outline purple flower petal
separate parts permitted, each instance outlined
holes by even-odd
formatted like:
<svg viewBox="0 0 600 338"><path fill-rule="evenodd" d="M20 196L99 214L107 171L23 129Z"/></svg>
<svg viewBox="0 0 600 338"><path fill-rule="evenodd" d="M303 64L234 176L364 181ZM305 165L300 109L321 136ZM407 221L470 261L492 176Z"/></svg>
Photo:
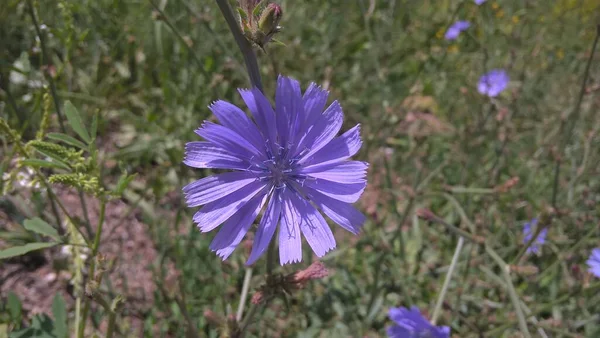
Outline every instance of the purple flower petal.
<svg viewBox="0 0 600 338"><path fill-rule="evenodd" d="M589 271L594 275L599 278L600 278L600 248L596 248L592 250L592 251L589 258L586 263L589 267Z"/></svg>
<svg viewBox="0 0 600 338"><path fill-rule="evenodd" d="M476 5L480 5L486 2L488 0L474 0L474 1Z"/></svg>
<svg viewBox="0 0 600 338"><path fill-rule="evenodd" d="M266 194L262 194L254 197L236 213L225 222L211 243L209 248L213 251L217 251L217 255L221 257L224 261L231 254L244 237L266 201Z"/></svg>
<svg viewBox="0 0 600 338"><path fill-rule="evenodd" d="M291 204L297 214L300 218L300 230L315 253L319 257L321 257L331 250L335 248L336 244L333 234L323 216L311 205L307 201L296 194L290 194Z"/></svg>
<svg viewBox="0 0 600 338"><path fill-rule="evenodd" d="M314 178L319 178L331 181L348 184L353 183L362 183L365 179L368 166L367 162L355 161L345 161L336 164L324 165L318 165L310 166L300 170L301 175L302 173Z"/></svg>
<svg viewBox="0 0 600 338"><path fill-rule="evenodd" d="M267 209L262 218L254 239L252 250L247 262L246 265L250 265L254 263L267 249L279 222L282 206L282 200L278 190L276 190L270 200Z"/></svg>
<svg viewBox="0 0 600 338"><path fill-rule="evenodd" d="M548 229L544 227L540 232L533 243L527 248L527 253L535 253L535 254L539 253L541 245L543 245L545 241ZM535 232L535 228L537 225L537 219L535 218L530 222L525 223L523 231L524 233L523 244L527 244L531 239Z"/></svg>
<svg viewBox="0 0 600 338"><path fill-rule="evenodd" d="M255 147L243 137L230 129L210 122L204 122L201 128L197 129L196 133L210 142L224 149L245 159L251 160L257 158L264 161L266 158L264 153Z"/></svg>
<svg viewBox="0 0 600 338"><path fill-rule="evenodd" d="M413 306L410 310L404 307L396 308L391 308L389 311L389 317L394 321L394 325L387 329L387 333L390 338L409 338L413 337L450 338L450 328L445 326L438 327L432 324L425 318L421 314L418 308Z"/></svg>
<svg viewBox="0 0 600 338"><path fill-rule="evenodd" d="M276 120L278 135L278 142L281 147L287 147L290 136L296 127L297 123L298 110L303 108L300 89L298 81L280 75L277 82L276 99Z"/></svg>
<svg viewBox="0 0 600 338"><path fill-rule="evenodd" d="M338 133L343 123L343 112L338 102L334 101L325 111L310 131L307 132L304 138L300 140L297 148L300 153L306 149L310 150L302 157L310 157L332 140Z"/></svg>
<svg viewBox="0 0 600 338"><path fill-rule="evenodd" d="M317 85L315 83L311 83L305 92L302 99L304 106L305 116L304 123L300 129L301 133L306 133L310 127L314 125L322 114L326 104L328 96L328 92L322 89Z"/></svg>
<svg viewBox="0 0 600 338"><path fill-rule="evenodd" d="M239 90L240 95L248 107L254 118L258 126L259 131L260 131L268 144L274 149L274 144L277 140L277 131L275 121L275 113L268 99L263 95L261 91L256 88L249 90Z"/></svg>
<svg viewBox="0 0 600 338"><path fill-rule="evenodd" d="M471 24L467 21L457 21L450 26L445 34L445 39L448 40L453 40L457 38L460 34L463 31L469 28Z"/></svg>
<svg viewBox="0 0 600 338"><path fill-rule="evenodd" d="M508 75L505 70L501 69L494 69L485 74L480 77L478 84L478 91L482 94L486 95L490 97L496 97L508 86L510 79Z"/></svg>
<svg viewBox="0 0 600 338"><path fill-rule="evenodd" d="M319 179L307 180L304 182L304 186L314 189L327 196L338 200L342 202L353 203L359 199L366 187L366 180L359 183L341 183Z"/></svg>
<svg viewBox="0 0 600 338"><path fill-rule="evenodd" d="M214 145L208 142L203 142L198 141L187 143L185 149L185 158L183 162L190 167L199 168L228 169L232 169L243 170L249 166L249 161L244 160L220 147Z"/></svg>
<svg viewBox="0 0 600 338"><path fill-rule="evenodd" d="M207 204L198 211L194 216L194 222L196 222L202 232L207 232L212 230L225 221L239 210L253 197L266 187L265 186L264 182L256 181L249 184L243 188L220 199Z"/></svg>
<svg viewBox="0 0 600 338"><path fill-rule="evenodd" d="M308 166L315 164L322 165L332 164L347 159L356 154L362 145L362 142L360 136L360 125L356 125L355 127L349 130L341 136L337 137L311 156L305 156L298 162Z"/></svg>
<svg viewBox="0 0 600 338"><path fill-rule="evenodd" d="M243 135L256 149L260 150L264 149L265 143L255 124L251 121L241 109L231 103L220 100L215 102L209 107L213 113L219 120L223 126L228 128L240 135Z"/></svg>
<svg viewBox="0 0 600 338"><path fill-rule="evenodd" d="M191 183L185 186L183 189L188 207L193 207L198 206L215 201L240 189L257 180L254 174L250 172L229 172L223 174L206 177L200 180Z"/></svg>
<svg viewBox="0 0 600 338"><path fill-rule="evenodd" d="M346 230L354 234L358 234L362 225L363 225L366 219L365 216L351 205L329 197L321 193L314 189L308 187L304 187L303 190L314 203L332 220Z"/></svg>
<svg viewBox="0 0 600 338"><path fill-rule="evenodd" d="M287 188L282 197L283 201L282 216L280 220L279 241L279 246L280 264L283 265L291 263L300 262L302 259L302 252L301 235L299 225L300 225L302 216L295 207L292 202L292 194L296 194Z"/></svg>

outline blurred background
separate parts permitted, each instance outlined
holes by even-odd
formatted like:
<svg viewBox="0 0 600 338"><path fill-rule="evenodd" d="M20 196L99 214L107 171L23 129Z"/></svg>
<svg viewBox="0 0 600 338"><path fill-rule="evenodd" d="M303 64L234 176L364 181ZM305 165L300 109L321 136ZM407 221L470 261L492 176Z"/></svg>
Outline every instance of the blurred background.
<svg viewBox="0 0 600 338"><path fill-rule="evenodd" d="M356 158L370 163L368 188L357 205L369 218L359 237L336 230L338 248L320 260L330 269L330 276L259 309L247 336L276 337L377 337L385 334L389 307L416 305L430 318L459 237L446 226L418 218L417 210L428 209L452 226L484 238L511 268L510 277L532 336L565 337L600 337L600 280L589 273L585 262L600 240L600 51L592 55L600 17L600 4L597 0L489 1L477 6L473 1L280 0L283 14L278 41L257 54L266 94L272 98L278 73L299 79L304 89L313 81L330 91L329 101L339 100L345 112L344 130L360 122L364 146ZM193 131L212 116L206 106L219 98L244 107L236 89L250 87L242 57L215 2L186 0L145 0L49 1L5 0L0 3L0 117L9 123L1 133L0 257L0 337L47 333L44 337L74 336L76 319L86 307L85 290L94 271L102 276L92 291L111 301L119 295L126 299L115 311L114 330L119 337L217 337L223 333L218 318L235 314L240 298L251 235L225 263L207 248L215 233L199 233L182 198L181 187L212 172L185 167L182 163L185 142L200 140ZM437 323L450 326L455 337L520 337L518 319L502 269L482 246L467 241L461 253ZM477 92L479 77L491 69L505 69L511 82L499 96L491 98ZM535 218L549 232L538 253L524 252L523 225ZM93 299L84 336L105 335L111 313ZM444 39L448 27L459 19L472 24L454 40ZM251 293L264 282L265 258L255 264ZM278 268L284 275L307 267L314 259L306 249L303 263ZM76 150L62 152L47 145L26 142L37 139ZM53 154L67 162L67 168L44 162ZM5 253L7 248L28 246L43 250ZM69 171L80 176L56 176ZM97 250L91 244L99 232ZM54 232L39 224L50 224Z"/></svg>

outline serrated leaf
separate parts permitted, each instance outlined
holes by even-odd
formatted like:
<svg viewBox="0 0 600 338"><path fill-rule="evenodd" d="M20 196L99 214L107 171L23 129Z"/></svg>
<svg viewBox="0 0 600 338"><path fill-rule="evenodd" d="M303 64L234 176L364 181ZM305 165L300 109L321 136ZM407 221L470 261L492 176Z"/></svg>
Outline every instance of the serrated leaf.
<svg viewBox="0 0 600 338"><path fill-rule="evenodd" d="M13 321L17 322L18 320L21 316L22 309L22 305L18 297L15 293L11 292L9 292L7 298L7 302L6 306L11 318Z"/></svg>
<svg viewBox="0 0 600 338"><path fill-rule="evenodd" d="M42 235L48 236L56 240L56 241L60 241L60 236L56 229L42 219L35 217L37 218L29 219L25 220L23 225L27 230L35 232Z"/></svg>
<svg viewBox="0 0 600 338"><path fill-rule="evenodd" d="M0 250L0 259L4 259L17 256L23 255L32 251L34 251L47 248L52 247L59 243L53 242L37 242L35 243L29 243L25 245L12 247L2 250Z"/></svg>
<svg viewBox="0 0 600 338"><path fill-rule="evenodd" d="M52 307L52 311L54 319L54 335L58 338L66 338L68 334L67 316L67 312L65 302L61 294L57 293L53 300Z"/></svg>
<svg viewBox="0 0 600 338"><path fill-rule="evenodd" d="M27 166L35 168L48 168L61 169L70 170L70 168L65 164L61 162L52 162L44 160L36 159L26 159L20 161L21 164Z"/></svg>
<svg viewBox="0 0 600 338"><path fill-rule="evenodd" d="M87 146L82 142L69 135L61 133L48 133L46 136L51 139L63 142L64 143L77 147L81 149L87 149Z"/></svg>
<svg viewBox="0 0 600 338"><path fill-rule="evenodd" d="M69 100L64 103L64 108L65 114L69 123L73 129L85 142L89 144L92 141L87 130L84 125L80 115L77 109Z"/></svg>

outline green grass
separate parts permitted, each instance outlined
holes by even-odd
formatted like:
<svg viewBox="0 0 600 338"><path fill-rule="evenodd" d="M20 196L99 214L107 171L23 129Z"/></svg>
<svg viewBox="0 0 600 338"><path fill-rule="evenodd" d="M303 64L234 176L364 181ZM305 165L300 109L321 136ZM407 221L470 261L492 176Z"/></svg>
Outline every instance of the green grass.
<svg viewBox="0 0 600 338"><path fill-rule="evenodd" d="M524 312L530 336L569 337L597 337L600 333L600 280L588 274L585 262L600 238L600 89L600 51L596 50L580 104L579 98L598 23L600 7L596 1L489 1L480 7L469 1L282 0L284 29L276 37L286 45L271 45L257 56L266 93L273 97L276 76L280 73L297 79L305 86L314 81L330 90L330 101L339 99L346 115L344 129L360 122L365 143L357 158L370 162L369 187L358 206L369 216L360 237L337 233L338 249L321 259L332 274L289 296L286 303L279 298L258 309L248 336L357 337L383 335L389 323L386 311L391 307L416 305L431 317L459 237L447 226L417 218L416 211L426 207L450 225L485 239L487 246L465 241L437 323L450 326L455 337L516 337L521 329L505 276L490 249L513 267L509 277ZM195 331L201 336L218 337L220 329L203 315L207 308L222 316L235 315L243 284L247 251L240 248L224 263L207 248L215 233L201 234L191 222L193 211L181 203L181 186L211 173L182 166L184 143L198 139L193 132L210 113L206 106L218 98L243 106L236 89L249 86L241 54L214 1L163 0L40 2L35 4L50 61L44 62L26 1L8 0L0 3L0 116L26 140L34 139L44 112L43 90L34 84L43 79L42 66L51 63L55 68L56 93L61 102L73 101L88 128L98 112L98 165L94 172L108 190L123 172L138 174L121 198L133 210L138 210L160 258L146 263L158 286L172 285L155 293L153 306L140 314L146 336L180 337ZM493 100L479 94L475 86L480 75L492 68L505 68L512 78L509 88ZM521 257L523 224L536 217L550 230L541 254ZM12 189L10 196L21 196L51 224L53 220L48 195L42 194L34 201L24 189ZM473 26L452 43L442 39L447 26L458 19L470 21ZM11 171L14 143L2 136L2 172ZM139 336L128 329L133 313L117 312L116 330L126 336ZM264 281L266 261L263 257L253 269L251 295ZM304 263L276 269L285 274L307 267L312 260L306 248ZM51 131L60 131L56 110L49 104ZM167 280L166 266L172 264L180 272L177 281ZM29 326L29 317L15 326L14 317L0 316L10 327ZM75 308L70 308L69 326L74 331ZM72 271L82 267L73 261L65 269ZM109 316L99 309L99 321L107 321ZM502 190L513 177L519 182ZM21 224L24 216L13 216L13 220Z"/></svg>

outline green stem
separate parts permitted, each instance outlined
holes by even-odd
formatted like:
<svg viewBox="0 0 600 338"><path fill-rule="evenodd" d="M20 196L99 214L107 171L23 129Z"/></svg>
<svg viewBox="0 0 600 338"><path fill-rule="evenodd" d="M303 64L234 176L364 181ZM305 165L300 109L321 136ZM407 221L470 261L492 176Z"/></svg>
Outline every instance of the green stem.
<svg viewBox="0 0 600 338"><path fill-rule="evenodd" d="M525 338L531 338L530 331L529 333L525 315L522 310L518 296L513 284L510 274L510 268L498 254L493 250L489 244L486 244L485 247L486 252L494 259L501 269L508 289L509 295L513 304L518 321L521 332Z"/></svg>
<svg viewBox="0 0 600 338"><path fill-rule="evenodd" d="M445 296L448 290L449 285L454 271L457 265L458 260L461 251L464 244L464 237L459 237L458 241L452 260L439 296L435 307L433 313L431 321L434 326L440 313Z"/></svg>
<svg viewBox="0 0 600 338"><path fill-rule="evenodd" d="M228 0L216 0L217 3L233 35L238 46L243 55L250 81L252 86L257 88L262 91L263 90L260 73L256 56L250 43L243 34L230 6Z"/></svg>
<svg viewBox="0 0 600 338"><path fill-rule="evenodd" d="M570 140L580 112L581 106L585 92L592 62L593 61L596 48L600 39L600 24L596 28L596 35L592 45L592 48L586 66L582 83L577 101L573 111L567 118L562 120L560 125L559 134L563 136L562 148L566 147ZM560 170L561 160L557 155L554 173L554 179L552 195L552 206L557 210L557 200ZM568 128L566 133L564 128Z"/></svg>
<svg viewBox="0 0 600 338"><path fill-rule="evenodd" d="M245 305L248 294L249 289L253 270L251 269L253 268L247 268L245 274L242 290L242 293L240 297L240 301L237 312L236 316L236 320L239 322L242 318Z"/></svg>
<svg viewBox="0 0 600 338"><path fill-rule="evenodd" d="M100 242L100 239L105 216L106 201L102 200L101 205L98 224L93 244L92 245L92 260L90 264L90 269L89 278L94 278L95 270L95 258L97 254ZM80 320L81 320L81 324L77 333L77 338L83 338L86 325L86 320L90 309L91 303L90 298L86 298L84 304Z"/></svg>
<svg viewBox="0 0 600 338"><path fill-rule="evenodd" d="M274 264L275 254L275 240L272 240L269 244L268 250L267 253L267 262L266 269L267 275L268 277L272 276L274 268L275 262Z"/></svg>
<svg viewBox="0 0 600 338"><path fill-rule="evenodd" d="M114 311L110 311L112 312L109 312L108 326L106 334L106 338L112 338L114 332L116 320L116 312Z"/></svg>
<svg viewBox="0 0 600 338"><path fill-rule="evenodd" d="M40 41L40 46L42 54L43 61L46 66L49 66L51 63L47 50L45 41L45 37L42 33L37 18L35 14L35 10L31 0L27 0L27 5L28 11L34 25L35 30L38 37ZM60 128L63 133L66 131L63 120L62 112L58 98L54 81L52 77L47 72L43 72L49 84L55 107L58 117Z"/></svg>

